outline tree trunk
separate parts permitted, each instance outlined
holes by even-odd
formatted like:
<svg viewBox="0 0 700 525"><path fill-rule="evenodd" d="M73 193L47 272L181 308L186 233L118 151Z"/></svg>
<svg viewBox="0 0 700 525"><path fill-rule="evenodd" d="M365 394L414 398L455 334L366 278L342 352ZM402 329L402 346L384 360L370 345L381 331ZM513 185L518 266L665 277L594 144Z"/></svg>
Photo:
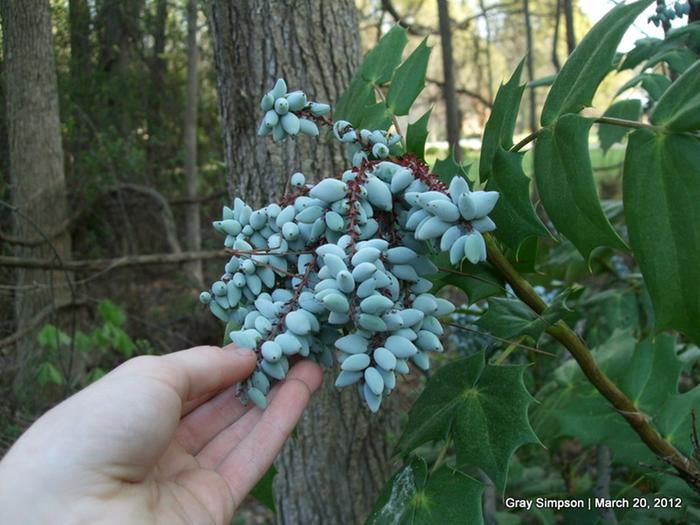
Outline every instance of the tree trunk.
<svg viewBox="0 0 700 525"><path fill-rule="evenodd" d="M535 81L534 60L534 52L531 20L530 15L529 0L523 0L523 11L526 39L526 46L527 50L526 61L526 65L529 81ZM528 88L529 97L528 120L530 131L534 132L537 128L537 109L535 88Z"/></svg>
<svg viewBox="0 0 700 525"><path fill-rule="evenodd" d="M565 20L567 49L569 55L572 53L576 46L576 42L574 24L574 11L573 0L563 0L563 8Z"/></svg>
<svg viewBox="0 0 700 525"><path fill-rule="evenodd" d="M168 0L157 0L155 16L152 25L153 47L149 63L150 85L147 92L147 107L148 131L149 137L146 149L148 171L151 183L158 186L161 162L161 156L160 152L165 132L163 122L163 93L166 92L165 79L167 64L164 56L166 44L166 29L168 13Z"/></svg>
<svg viewBox="0 0 700 525"><path fill-rule="evenodd" d="M88 98L91 90L90 86L93 73L91 59L90 28L91 17L89 4L87 0L69 0L70 65L70 73L71 83L70 92L71 112L74 122L73 142L67 146L71 158L69 162L70 167L76 163L72 160L83 150L88 146L89 134L85 119L85 115L89 109Z"/></svg>
<svg viewBox="0 0 700 525"><path fill-rule="evenodd" d="M230 196L240 196L253 206L279 198L291 171L303 171L309 179L338 174L347 167L339 145L326 140L301 137L278 144L256 136L261 111L258 102L280 76L285 78L290 89L303 89L312 100L336 102L359 64L358 28L354 2L350 0L270 0L265 2L208 0L209 21L214 47L228 185ZM323 388L314 398L297 428L297 438L289 440L276 462L277 474L274 484L278 524L313 524L356 525L365 518L390 471L390 446L386 437L397 430L397 411L392 409L393 397L380 415L373 416L360 402L356 389L349 388L339 392L333 386L333 374L327 371Z"/></svg>
<svg viewBox="0 0 700 525"><path fill-rule="evenodd" d="M554 32L553 36L551 57L554 68L557 73L561 70L561 65L558 54L558 50L560 30L561 8L562 0L555 0L554 28Z"/></svg>
<svg viewBox="0 0 700 525"><path fill-rule="evenodd" d="M186 184L186 198L191 201L185 207L185 239L187 251L199 251L201 246L200 204L197 200L197 125L198 103L198 81L197 0L188 0L187 5L187 78L184 129L184 164ZM202 261L194 261L187 265L188 273L192 276L195 286L203 287Z"/></svg>
<svg viewBox="0 0 700 525"><path fill-rule="evenodd" d="M14 213L14 229L16 237L36 239L39 235L37 230L50 231L66 221L67 215L63 154L60 130L57 84L51 36L51 14L48 0L0 0L0 12L3 24L10 177L13 203L20 213ZM19 289L37 283L48 285L17 292L15 303L17 330L22 331L32 324L33 317L40 311L64 304L70 299L66 285L67 273L18 269L16 276ZM27 392L27 385L34 382L35 365L41 354L36 341L36 330L29 330L17 343L18 371L15 382ZM45 244L33 247L17 247L16 256L54 259L58 256L63 259L70 259L71 243L68 233L64 233L53 238L51 245Z"/></svg>
<svg viewBox="0 0 700 525"><path fill-rule="evenodd" d="M437 0L439 19L439 28L441 39L443 71L444 82L442 87L446 113L446 127L448 143L457 161L461 161L462 156L461 148L459 143L460 137L460 128L459 109L457 103L455 88L454 63L452 47L452 42L449 11L447 0Z"/></svg>

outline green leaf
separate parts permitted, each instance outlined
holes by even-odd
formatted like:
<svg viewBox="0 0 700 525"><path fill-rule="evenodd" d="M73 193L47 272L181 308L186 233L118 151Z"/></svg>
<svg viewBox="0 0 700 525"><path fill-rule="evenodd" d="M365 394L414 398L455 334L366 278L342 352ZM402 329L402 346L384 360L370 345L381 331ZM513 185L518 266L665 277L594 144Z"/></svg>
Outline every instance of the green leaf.
<svg viewBox="0 0 700 525"><path fill-rule="evenodd" d="M394 73L394 71L401 61L402 54L407 42L407 30L398 25L394 25L367 54L364 59L358 71L357 76L361 78L367 83L374 86L379 86L389 81Z"/></svg>
<svg viewBox="0 0 700 525"><path fill-rule="evenodd" d="M549 232L539 218L536 213L530 198L530 178L526 176L522 168L522 162L523 154L507 151L500 147L496 150L492 166L491 175L486 188L500 192L500 197L494 209L490 214L498 227L495 232L496 236L510 248L517 252L523 241L529 237L534 236L549 237Z"/></svg>
<svg viewBox="0 0 700 525"><path fill-rule="evenodd" d="M355 126L359 126L361 120L367 107L375 103L375 96L373 86L360 77L356 75L346 90L339 99L333 112L333 118L336 120L346 120L350 122Z"/></svg>
<svg viewBox="0 0 700 525"><path fill-rule="evenodd" d="M447 364L435 373L409 413L409 421L398 443L398 451L405 455L422 444L451 436L455 444L458 466L471 465L481 468L493 481L499 490L504 490L510 458L517 448L525 444L538 442L527 418L528 407L533 400L523 384L524 366L495 366L485 363L485 353L481 352L470 357Z"/></svg>
<svg viewBox="0 0 700 525"><path fill-rule="evenodd" d="M672 328L683 332L697 344L700 340L700 226L700 140L684 135L657 135L647 129L639 129L630 136L624 165L623 188L624 205L631 245L648 287L655 313L657 331Z"/></svg>
<svg viewBox="0 0 700 525"><path fill-rule="evenodd" d="M554 122L557 118L566 113L576 113L590 104L600 83L611 69L617 47L628 28L653 0L643 0L629 5L619 5L612 9L591 29L577 46L559 73L546 99L541 118L542 125L546 126Z"/></svg>
<svg viewBox="0 0 700 525"><path fill-rule="evenodd" d="M274 513L276 512L273 490L273 481L277 472L274 466L271 466L251 491L250 494L266 507Z"/></svg>
<svg viewBox="0 0 700 525"><path fill-rule="evenodd" d="M527 335L537 340L543 332L560 319L569 311L564 303L566 298L572 291L568 290L565 294L560 294L552 305L538 316L528 307L518 299L500 298L489 298L488 303L488 308L476 323L481 329L503 339L511 339L521 335Z"/></svg>
<svg viewBox="0 0 700 525"><path fill-rule="evenodd" d="M424 87L427 68L431 49L427 45L427 37L396 70L390 84L386 98L387 105L395 115L406 115L415 100Z"/></svg>
<svg viewBox="0 0 700 525"><path fill-rule="evenodd" d="M428 124L432 109L432 107L415 122L408 125L406 136L406 152L415 154L418 158L423 159L425 158L425 145L428 134Z"/></svg>
<svg viewBox="0 0 700 525"><path fill-rule="evenodd" d="M615 96L619 95L625 91L634 87L640 83L651 99L655 101L659 99L671 84L670 79L664 75L653 73L641 73L628 81L618 90Z"/></svg>
<svg viewBox="0 0 700 525"><path fill-rule="evenodd" d="M624 249L626 246L603 213L597 193L589 153L588 138L592 120L576 115L571 114L560 117L554 128L544 128L535 143L534 162L537 185L541 199L546 211L556 228L571 241L587 260L592 250L599 246L607 246Z"/></svg>
<svg viewBox="0 0 700 525"><path fill-rule="evenodd" d="M454 157L453 151L446 158L437 160L431 170L434 174L438 175L440 180L448 186L453 177L460 176L466 180L470 188L473 188L473 184L468 175L471 165L472 164L459 164Z"/></svg>
<svg viewBox="0 0 700 525"><path fill-rule="evenodd" d="M678 395L678 382L683 363L677 358L675 338L664 334L638 343L629 331L616 331L610 339L592 351L595 360L607 375L634 401L636 406L650 417L655 427L683 451L688 451L690 444L690 412L697 404L700 389ZM576 437L585 447L602 443L609 444L615 453L615 459L635 467L641 462L654 460L652 453L642 444L626 422L594 388L575 364L570 361L559 367L554 373L559 385L557 389L546 388L550 393L534 410L533 421L538 432L551 438L562 436ZM559 425L558 429L550 427L554 419Z"/></svg>
<svg viewBox="0 0 700 525"><path fill-rule="evenodd" d="M62 385L64 381L62 373L50 362L45 361L39 365L37 372L37 380L40 386L44 386L48 384Z"/></svg>
<svg viewBox="0 0 700 525"><path fill-rule="evenodd" d="M434 283L434 292L438 291L445 286L451 285L457 287L467 295L468 303L472 304L490 296L503 294L505 290L505 285L501 277L493 270L491 266L485 263L474 265L470 263L465 259L459 267L454 269L458 273L442 271L429 277ZM451 268L448 252L441 252L430 258L438 268Z"/></svg>
<svg viewBox="0 0 700 525"><path fill-rule="evenodd" d="M618 70L632 69L639 65L643 61L648 59L656 52L658 48L664 41L660 39L651 37L647 37L636 41L633 49L628 52Z"/></svg>
<svg viewBox="0 0 700 525"><path fill-rule="evenodd" d="M58 350L59 343L58 330L54 325L50 324L46 324L40 331L37 336L37 341L40 346L48 349L54 351Z"/></svg>
<svg viewBox="0 0 700 525"><path fill-rule="evenodd" d="M532 81L527 82L526 87L529 89L548 86L552 85L556 79L557 74L551 74Z"/></svg>
<svg viewBox="0 0 700 525"><path fill-rule="evenodd" d="M390 112L384 103L385 102L377 102L377 103L366 106L363 112L357 127L373 130L382 129L387 131L390 126L392 121Z"/></svg>
<svg viewBox="0 0 700 525"><path fill-rule="evenodd" d="M483 523L481 500L484 485L469 476L444 466L428 476L427 466L422 458L415 458L411 463L397 472L382 490L375 506L364 525L425 525L466 523L478 525Z"/></svg>
<svg viewBox="0 0 700 525"><path fill-rule="evenodd" d="M637 99L630 99L616 102L609 107L604 114L604 116L637 121L640 119L642 108L641 101ZM621 141L631 130L625 127L605 124L599 124L598 133L601 147L605 153L614 144Z"/></svg>
<svg viewBox="0 0 700 525"><path fill-rule="evenodd" d="M126 316L123 310L116 304L109 300L102 300L98 307L98 311L103 320L116 326L122 326L126 320Z"/></svg>
<svg viewBox="0 0 700 525"><path fill-rule="evenodd" d="M692 131L700 129L700 61L698 61L676 80L659 100L651 116L652 123L666 127L674 131Z"/></svg>
<svg viewBox="0 0 700 525"><path fill-rule="evenodd" d="M494 100L490 116L485 125L480 155L479 174L482 183L487 180L493 168L494 159L499 148L507 150L513 145L513 134L523 93L526 87L520 83L524 63L522 59L508 82L500 86Z"/></svg>
<svg viewBox="0 0 700 525"><path fill-rule="evenodd" d="M649 69L661 62L666 62L672 71L678 74L681 74L691 67L698 59L698 56L690 50L683 48L678 48L665 51L657 54L644 64L644 69Z"/></svg>

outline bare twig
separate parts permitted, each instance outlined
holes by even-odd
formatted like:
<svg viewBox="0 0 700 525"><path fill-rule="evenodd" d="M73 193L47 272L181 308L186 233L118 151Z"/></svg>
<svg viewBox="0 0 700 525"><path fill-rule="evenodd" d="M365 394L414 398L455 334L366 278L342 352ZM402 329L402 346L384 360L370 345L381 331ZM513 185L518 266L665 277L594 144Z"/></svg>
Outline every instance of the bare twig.
<svg viewBox="0 0 700 525"><path fill-rule="evenodd" d="M59 262L45 259L41 259L6 256L0 256L0 267L30 268L37 269L75 271L99 271L124 267L169 264L178 264L190 261L225 258L227 253L223 250L206 250L206 251L152 254L128 256L110 259L75 260Z"/></svg>

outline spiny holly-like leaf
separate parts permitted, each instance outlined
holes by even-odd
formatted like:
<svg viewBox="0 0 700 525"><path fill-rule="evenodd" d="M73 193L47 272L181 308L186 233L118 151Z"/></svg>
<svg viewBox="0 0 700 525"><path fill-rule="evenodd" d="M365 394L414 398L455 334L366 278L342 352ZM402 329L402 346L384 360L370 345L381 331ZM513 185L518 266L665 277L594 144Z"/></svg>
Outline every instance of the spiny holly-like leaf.
<svg viewBox="0 0 700 525"><path fill-rule="evenodd" d="M494 366L485 363L485 356L482 352L470 357L448 364L437 371L409 413L409 421L398 445L398 451L405 455L423 443L445 439L449 434L455 443L458 466L469 465L478 467L485 471L501 491L505 488L509 460L516 449L525 444L538 442L528 420L527 410L533 399L527 391L523 382L524 366Z"/></svg>
<svg viewBox="0 0 700 525"><path fill-rule="evenodd" d="M496 236L510 248L517 252L522 242L530 236L549 236L549 232L536 214L530 198L530 180L525 174L522 168L522 154L507 151L499 146L495 153L486 189L500 192L500 196L495 208L490 215L497 225Z"/></svg>
<svg viewBox="0 0 700 525"><path fill-rule="evenodd" d="M662 62L666 62L671 70L675 73L680 75L692 66L697 60L697 55L688 49L681 48L664 51L656 54L652 57L644 64L643 69L649 69Z"/></svg>
<svg viewBox="0 0 700 525"><path fill-rule="evenodd" d="M488 309L476 323L481 329L501 338L508 339L521 335L527 335L537 340L543 332L563 317L570 310L565 306L566 299L573 290L569 289L557 297L550 307L538 315L519 300L506 298L489 298L488 303Z"/></svg>
<svg viewBox="0 0 700 525"><path fill-rule="evenodd" d="M541 199L547 213L557 229L571 241L586 259L592 250L599 246L607 246L624 249L625 244L610 224L603 211L597 193L589 153L588 139L592 121L577 115L569 114L560 118L554 127L544 128L536 142L534 157L536 180Z"/></svg>
<svg viewBox="0 0 700 525"><path fill-rule="evenodd" d="M685 450L689 449L690 423L690 411L700 397L700 389L678 395L678 383L680 372L684 365L677 355L675 338L664 334L638 342L629 331L616 331L610 339L593 351L594 358L603 370L634 402L639 409L651 417L654 425L663 435L676 440L674 444ZM534 412L533 422L537 431L552 438L563 435L575 437L584 445L594 445L602 442L611 446L617 460L636 466L642 461L652 462L654 457L639 440L624 420L585 378L574 362L570 361L561 366L554 374L560 388L551 391ZM551 428L555 420L557 428Z"/></svg>
<svg viewBox="0 0 700 525"><path fill-rule="evenodd" d="M700 129L700 61L697 62L675 81L660 99L651 116L652 123L663 126L675 131L692 131Z"/></svg>
<svg viewBox="0 0 700 525"><path fill-rule="evenodd" d="M453 177L460 176L466 180L471 190L473 188L473 184L471 180L468 176L471 164L459 164L455 158L452 151L445 159L437 159L431 171L438 176L441 181L448 186Z"/></svg>
<svg viewBox="0 0 700 525"><path fill-rule="evenodd" d="M576 113L590 104L601 81L611 69L617 47L628 28L649 4L653 0L644 0L628 5L618 5L606 14L587 34L577 46L558 75L549 93L542 111L541 122L543 126L547 126L566 113Z"/></svg>
<svg viewBox="0 0 700 525"><path fill-rule="evenodd" d="M383 102L377 102L366 107L359 122L358 127L374 130L379 129L388 130L392 121L391 114L386 106Z"/></svg>
<svg viewBox="0 0 700 525"><path fill-rule="evenodd" d="M430 258L438 268L451 270L449 271L441 271L429 277L434 284L433 293L448 285L457 287L465 293L470 304L491 296L503 294L505 290L505 285L502 278L494 271L490 265L483 263L476 265L469 263L465 258L459 267L452 268L449 259L449 254L442 252Z"/></svg>
<svg viewBox="0 0 700 525"><path fill-rule="evenodd" d="M377 44L367 55L345 91L337 101L334 111L334 120L346 120L359 127L363 119L371 121L375 118L378 111L370 108L376 104L375 91L375 86L382 85L390 80L401 60L403 50L407 42L406 30L399 26L394 26ZM369 111L370 115L366 116Z"/></svg>
<svg viewBox="0 0 700 525"><path fill-rule="evenodd" d="M604 116L636 121L640 119L642 107L640 99L630 99L616 102L609 107L604 114ZM605 153L611 148L613 144L619 142L631 131L630 128L606 124L600 124L598 128L598 134L601 147Z"/></svg>
<svg viewBox="0 0 700 525"><path fill-rule="evenodd" d="M647 93L651 99L655 101L659 99L671 84L670 79L664 75L653 73L642 73L637 75L624 84L617 92L615 96L617 96L641 83L642 87Z"/></svg>
<svg viewBox="0 0 700 525"><path fill-rule="evenodd" d="M501 85L495 97L490 117L486 123L484 130L480 155L479 174L481 182L486 181L494 167L494 160L498 150L502 148L508 150L513 144L512 138L520 104L525 85L520 83L524 63L522 59L513 74L507 83Z"/></svg>
<svg viewBox="0 0 700 525"><path fill-rule="evenodd" d="M632 69L639 65L642 61L646 60L652 56L663 42L662 39L647 37L636 41L633 49L628 52L618 70Z"/></svg>
<svg viewBox="0 0 700 525"><path fill-rule="evenodd" d="M481 504L481 494L485 486L467 475L444 466L429 475L426 464L422 458L415 458L412 462L396 473L383 489L365 525L425 525L463 523L478 525L483 523Z"/></svg>
<svg viewBox="0 0 700 525"><path fill-rule="evenodd" d="M425 145L428 134L428 122L432 111L432 107L416 121L408 125L406 136L406 152L415 154L418 158L423 159L425 158Z"/></svg>
<svg viewBox="0 0 700 525"><path fill-rule="evenodd" d="M695 342L700 342L700 238L700 144L700 140L684 135L658 135L646 129L636 130L630 137L624 167L624 205L631 245L647 284L654 308L657 330L672 328L682 331Z"/></svg>
<svg viewBox="0 0 700 525"><path fill-rule="evenodd" d="M373 86L362 78L356 75L352 80L346 91L342 94L337 103L333 115L335 120L346 120L350 122L355 126L359 126L367 107L376 103Z"/></svg>
<svg viewBox="0 0 700 525"><path fill-rule="evenodd" d="M356 75L372 85L380 85L389 81L394 73L394 71L400 63L403 51L407 42L407 33L405 29L399 25L395 25L383 36L372 50L367 53Z"/></svg>
<svg viewBox="0 0 700 525"><path fill-rule="evenodd" d="M391 81L386 98L387 105L395 115L406 115L418 95L424 87L427 68L431 49L427 46L427 39L422 42L401 65L397 68Z"/></svg>

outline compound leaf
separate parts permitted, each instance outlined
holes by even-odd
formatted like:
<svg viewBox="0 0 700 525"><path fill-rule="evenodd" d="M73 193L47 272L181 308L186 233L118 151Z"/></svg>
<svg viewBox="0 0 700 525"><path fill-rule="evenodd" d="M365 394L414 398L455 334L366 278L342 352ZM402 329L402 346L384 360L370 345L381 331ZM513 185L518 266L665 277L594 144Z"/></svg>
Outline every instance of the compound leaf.
<svg viewBox="0 0 700 525"><path fill-rule="evenodd" d="M444 439L449 435L455 443L458 466L469 465L478 467L488 474L500 490L505 489L509 460L516 449L525 444L538 442L528 420L528 407L533 400L523 384L524 366L495 366L485 363L485 353L481 352L470 357L445 365L437 371L409 413L409 421L398 445L398 451L405 455L423 443Z"/></svg>

